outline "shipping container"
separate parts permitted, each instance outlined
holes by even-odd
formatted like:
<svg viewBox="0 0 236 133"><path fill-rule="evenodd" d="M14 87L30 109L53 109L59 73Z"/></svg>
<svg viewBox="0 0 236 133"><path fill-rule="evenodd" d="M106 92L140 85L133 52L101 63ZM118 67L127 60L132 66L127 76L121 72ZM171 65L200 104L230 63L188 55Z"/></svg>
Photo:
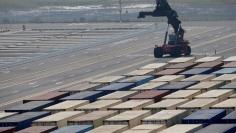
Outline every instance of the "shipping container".
<svg viewBox="0 0 236 133"><path fill-rule="evenodd" d="M142 124L163 124L167 126L167 127L171 126L175 124L181 123L182 118L183 118L188 115L188 114L187 110L163 110L159 112L147 117L143 119L142 120Z"/></svg>
<svg viewBox="0 0 236 133"><path fill-rule="evenodd" d="M163 130L164 131L158 132L161 133L194 133L202 128L202 125L200 124L177 124L173 126Z"/></svg>
<svg viewBox="0 0 236 133"><path fill-rule="evenodd" d="M14 115L18 113L10 112L0 112L0 119L1 119Z"/></svg>
<svg viewBox="0 0 236 133"><path fill-rule="evenodd" d="M228 99L228 97L234 93L234 90L232 89L219 89L217 90L211 90L202 94L201 94L197 96L195 96L195 98L206 99L212 98L216 98L220 100L218 101L223 101L227 99Z"/></svg>
<svg viewBox="0 0 236 133"><path fill-rule="evenodd" d="M231 82L233 83L229 83L219 88L224 89L236 89L236 82Z"/></svg>
<svg viewBox="0 0 236 133"><path fill-rule="evenodd" d="M191 62L185 62L187 63L183 63L173 64L165 68L170 69L186 69L184 70L189 69L195 66L196 64L197 66L197 63Z"/></svg>
<svg viewBox="0 0 236 133"><path fill-rule="evenodd" d="M73 111L77 108L84 105L88 104L90 102L87 100L67 100L69 101L65 101L51 106L44 109L46 111L50 111L51 113L55 113L63 111Z"/></svg>
<svg viewBox="0 0 236 133"><path fill-rule="evenodd" d="M55 126L33 126L19 131L17 132L15 133L48 133L53 131L57 129L57 127Z"/></svg>
<svg viewBox="0 0 236 133"><path fill-rule="evenodd" d="M208 109L204 110L198 110L195 112L194 112L188 116L183 119L182 122L184 124L201 124L205 126L207 126L207 125L215 123L220 122L220 119L226 115L226 111L223 109Z"/></svg>
<svg viewBox="0 0 236 133"><path fill-rule="evenodd" d="M231 95L230 94L229 98L236 98L236 93L235 93Z"/></svg>
<svg viewBox="0 0 236 133"><path fill-rule="evenodd" d="M153 73L153 75L155 75L157 77L167 75L176 75L184 71L186 69L166 69L161 71L160 71L156 73Z"/></svg>
<svg viewBox="0 0 236 133"><path fill-rule="evenodd" d="M172 64L175 63L183 63L192 62L197 58L193 57L178 57L180 58L176 58L172 60L171 60L167 62Z"/></svg>
<svg viewBox="0 0 236 133"><path fill-rule="evenodd" d="M211 80L214 81L227 81L225 82L230 83L236 81L236 74L224 74L220 76L213 79Z"/></svg>
<svg viewBox="0 0 236 133"><path fill-rule="evenodd" d="M74 118L85 114L84 113L83 111L64 111L66 112L61 112L47 116L37 120L33 121L33 124L31 125L38 126L56 126L60 128L66 126L67 126L67 121L68 121Z"/></svg>
<svg viewBox="0 0 236 133"><path fill-rule="evenodd" d="M124 74L122 75L127 76L142 76L147 75L151 75L156 71L153 69L137 69L139 70L135 70L131 72Z"/></svg>
<svg viewBox="0 0 236 133"><path fill-rule="evenodd" d="M0 127L0 133L14 133L15 131L15 127Z"/></svg>
<svg viewBox="0 0 236 133"><path fill-rule="evenodd" d="M220 56L216 56L212 57L208 56L209 57L204 57L196 60L195 62L199 63L212 62L221 61L224 59Z"/></svg>
<svg viewBox="0 0 236 133"><path fill-rule="evenodd" d="M205 82L201 82L195 85L188 87L187 90L200 90L202 93L210 90L217 89L225 84L223 81L207 81Z"/></svg>
<svg viewBox="0 0 236 133"><path fill-rule="evenodd" d="M102 96L106 95L106 93L102 91L86 91L78 93L77 93L67 97L60 99L64 101L65 100L89 100L91 102L95 101L96 99Z"/></svg>
<svg viewBox="0 0 236 133"><path fill-rule="evenodd" d="M166 76L162 76L153 80L150 81L152 82L174 82L179 81L185 78L183 75L164 75Z"/></svg>
<svg viewBox="0 0 236 133"><path fill-rule="evenodd" d="M80 116L68 121L68 125L93 125L94 128L98 127L102 125L103 125L103 121L118 114L118 112L116 111L96 111Z"/></svg>
<svg viewBox="0 0 236 133"><path fill-rule="evenodd" d="M157 88L159 90L167 90L174 91L183 90L197 83L198 82L172 82L168 84Z"/></svg>
<svg viewBox="0 0 236 133"><path fill-rule="evenodd" d="M215 78L215 75L207 74L208 75L204 74L203 74L201 75L195 75L182 80L180 81L194 81L199 82L210 81L211 79Z"/></svg>
<svg viewBox="0 0 236 133"><path fill-rule="evenodd" d="M103 77L94 79L91 81L90 82L90 83L101 84L109 84L115 82L116 82L125 78L125 76L107 76Z"/></svg>
<svg viewBox="0 0 236 133"><path fill-rule="evenodd" d="M164 85L168 83L169 82L151 82L144 84L131 89L131 90L140 91L138 92L153 90L157 89L159 87Z"/></svg>
<svg viewBox="0 0 236 133"><path fill-rule="evenodd" d="M179 74L182 75L186 75L184 76L189 77L195 75L205 74L209 74L214 70L211 68L194 68L190 69Z"/></svg>
<svg viewBox="0 0 236 133"><path fill-rule="evenodd" d="M10 108L5 110L7 112L16 112L21 113L33 111L40 111L47 107L48 107L54 104L54 102L50 101L33 101L31 102L30 102L23 104L18 105L11 107Z"/></svg>
<svg viewBox="0 0 236 133"><path fill-rule="evenodd" d="M235 133L236 131L236 124L212 124L204 128L199 130L200 131L194 132L197 133Z"/></svg>
<svg viewBox="0 0 236 133"><path fill-rule="evenodd" d="M236 68L236 62L231 62L229 63L225 64L221 67L226 68Z"/></svg>
<svg viewBox="0 0 236 133"><path fill-rule="evenodd" d="M136 85L136 86L144 84L148 82L154 78L153 76L136 76L132 77L129 77L125 79L118 81L120 83L135 83Z"/></svg>
<svg viewBox="0 0 236 133"><path fill-rule="evenodd" d="M81 111L85 111L87 113L95 111L104 111L108 109L108 108L116 105L121 103L123 101L119 100L99 100L92 103L88 104L87 104L83 106L79 106L81 107L76 108L76 110Z"/></svg>
<svg viewBox="0 0 236 133"><path fill-rule="evenodd" d="M177 107L178 106L183 104L189 101L189 99L167 99L163 100L159 102L149 105L143 108L145 110L151 110L152 114L153 114L162 110L175 110Z"/></svg>
<svg viewBox="0 0 236 133"><path fill-rule="evenodd" d="M147 130L151 130L152 132L150 133L154 132L152 133L156 133L166 128L166 126L162 124L143 124L136 126L130 129L133 130L138 131Z"/></svg>
<svg viewBox="0 0 236 133"><path fill-rule="evenodd" d="M225 74L235 74L236 72L236 68L223 68L219 70L212 73L219 76Z"/></svg>
<svg viewBox="0 0 236 133"><path fill-rule="evenodd" d="M50 115L50 113L48 112L42 111L40 112L29 112L21 114L17 114L0 120L0 127L16 127L16 130L20 130L28 127L32 124L32 121L39 119L46 116Z"/></svg>
<svg viewBox="0 0 236 133"><path fill-rule="evenodd" d="M108 110L115 110L119 112L119 113L130 110L141 110L142 108L151 104L155 102L154 101L149 99L150 100L130 100L119 104L108 108Z"/></svg>
<svg viewBox="0 0 236 133"><path fill-rule="evenodd" d="M150 114L151 116L151 112L146 110L144 111L145 110L141 110L137 111L126 111L120 114L114 116L105 120L104 123L106 125L128 125L129 128L132 128L138 125L140 125L142 119L144 119L144 118L149 116Z"/></svg>
<svg viewBox="0 0 236 133"><path fill-rule="evenodd" d="M174 92L162 98L167 99L190 99L191 100L192 99L196 96L200 94L201 94L201 90L181 90Z"/></svg>
<svg viewBox="0 0 236 133"><path fill-rule="evenodd" d="M74 126L69 126L61 128L50 133L86 133L94 128L93 127L92 125L72 125Z"/></svg>
<svg viewBox="0 0 236 133"><path fill-rule="evenodd" d="M209 62L198 64L200 65L195 66L195 68L214 68L214 70L216 70L220 68L223 64L223 62L219 61L212 61L214 62Z"/></svg>
<svg viewBox="0 0 236 133"><path fill-rule="evenodd" d="M226 109L227 113L231 112L232 111L236 110L236 100L234 97L233 99L229 99L221 102L217 104L211 106L212 109Z"/></svg>
<svg viewBox="0 0 236 133"><path fill-rule="evenodd" d="M157 71L163 70L164 68L168 66L168 63L151 63L153 64L149 64L140 68L141 69L148 70L149 69Z"/></svg>
<svg viewBox="0 0 236 133"><path fill-rule="evenodd" d="M194 111L200 109L208 109L212 106L218 103L218 99L214 99L213 98L209 99L195 99L179 106L178 105L177 109L188 109L186 110Z"/></svg>
<svg viewBox="0 0 236 133"><path fill-rule="evenodd" d="M134 130L128 129L130 130L127 130L121 133L156 133L151 130Z"/></svg>
<svg viewBox="0 0 236 133"><path fill-rule="evenodd" d="M223 60L225 62L236 62L236 56L233 56L229 57Z"/></svg>
<svg viewBox="0 0 236 133"><path fill-rule="evenodd" d="M92 91L100 87L105 86L101 84L91 84L87 82L85 83L83 83L72 86L65 88L64 88L58 91L65 92L69 92L70 94L71 95L79 92L86 91Z"/></svg>
<svg viewBox="0 0 236 133"><path fill-rule="evenodd" d="M235 125L236 121L236 111L234 111L230 113L229 114L222 118L220 122L223 123L234 123Z"/></svg>
<svg viewBox="0 0 236 133"><path fill-rule="evenodd" d="M98 91L103 91L109 93L111 93L117 91L126 91L136 86L135 83L114 83L112 84L111 84L107 86L101 88L95 89Z"/></svg>
<svg viewBox="0 0 236 133"><path fill-rule="evenodd" d="M149 91L142 92L129 98L131 100L139 100L146 99L150 99L154 100L154 102L160 101L162 98L163 97L169 94L171 92L167 90L151 90Z"/></svg>
<svg viewBox="0 0 236 133"><path fill-rule="evenodd" d="M121 133L129 128L128 127L127 125L119 125L115 124L117 125L104 125L94 129L86 133Z"/></svg>
<svg viewBox="0 0 236 133"><path fill-rule="evenodd" d="M139 93L137 92L139 91L116 91L116 92L106 95L97 99L102 100L122 100L123 102L128 100L128 98L133 96Z"/></svg>
<svg viewBox="0 0 236 133"><path fill-rule="evenodd" d="M48 92L44 94L33 97L26 99L23 100L23 103L25 103L33 101L57 101L62 98L70 95L69 94L68 92L63 92L51 91L53 92Z"/></svg>

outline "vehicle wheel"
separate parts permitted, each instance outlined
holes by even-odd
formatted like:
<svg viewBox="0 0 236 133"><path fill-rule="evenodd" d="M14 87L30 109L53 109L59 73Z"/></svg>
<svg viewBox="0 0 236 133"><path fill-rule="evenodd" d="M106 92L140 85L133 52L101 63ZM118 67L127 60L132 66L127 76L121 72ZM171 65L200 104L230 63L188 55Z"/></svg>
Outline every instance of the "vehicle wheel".
<svg viewBox="0 0 236 133"><path fill-rule="evenodd" d="M158 47L154 48L154 57L157 58L162 58L163 56L163 49L161 47Z"/></svg>
<svg viewBox="0 0 236 133"><path fill-rule="evenodd" d="M181 56L181 48L180 47L176 47L172 49L170 55L173 57L177 57Z"/></svg>
<svg viewBox="0 0 236 133"><path fill-rule="evenodd" d="M188 45L185 52L185 56L187 56L191 55L191 47L189 46Z"/></svg>

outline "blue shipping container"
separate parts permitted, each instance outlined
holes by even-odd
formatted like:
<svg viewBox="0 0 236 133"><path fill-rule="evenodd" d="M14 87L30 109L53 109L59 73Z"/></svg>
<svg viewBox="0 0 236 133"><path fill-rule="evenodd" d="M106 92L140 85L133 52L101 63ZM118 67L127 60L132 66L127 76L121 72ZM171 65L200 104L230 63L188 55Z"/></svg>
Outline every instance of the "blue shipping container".
<svg viewBox="0 0 236 133"><path fill-rule="evenodd" d="M215 72L212 73L218 75L227 74L235 74L236 72L236 68L224 68Z"/></svg>
<svg viewBox="0 0 236 133"><path fill-rule="evenodd" d="M69 126L61 128L50 133L85 133L93 129L93 126L91 125L72 125L74 126Z"/></svg>
<svg viewBox="0 0 236 133"><path fill-rule="evenodd" d="M210 125L194 133L235 133L236 131L236 124L213 124L211 125Z"/></svg>
<svg viewBox="0 0 236 133"><path fill-rule="evenodd" d="M180 75L184 75L188 77L194 75L205 74L209 74L214 70L211 68L195 68L188 70L184 72L180 73Z"/></svg>
<svg viewBox="0 0 236 133"><path fill-rule="evenodd" d="M236 111L234 111L224 117L222 118L221 123L236 123Z"/></svg>

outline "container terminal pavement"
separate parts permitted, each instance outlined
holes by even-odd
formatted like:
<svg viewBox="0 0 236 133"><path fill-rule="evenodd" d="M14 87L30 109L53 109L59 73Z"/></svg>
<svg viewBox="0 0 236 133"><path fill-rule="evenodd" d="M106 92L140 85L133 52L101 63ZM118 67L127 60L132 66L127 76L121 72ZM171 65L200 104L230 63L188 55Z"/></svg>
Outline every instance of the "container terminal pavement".
<svg viewBox="0 0 236 133"><path fill-rule="evenodd" d="M164 63L159 62L145 65L137 69L121 75L111 75L98 78L86 82L82 82L75 85L35 96L23 99L22 104L17 105L7 108L0 113L0 133L46 133L50 132L55 133L196 133L236 133L236 95L235 91L236 87L236 56L225 58L218 56L207 56L202 58L192 57L182 57L173 59Z"/></svg>

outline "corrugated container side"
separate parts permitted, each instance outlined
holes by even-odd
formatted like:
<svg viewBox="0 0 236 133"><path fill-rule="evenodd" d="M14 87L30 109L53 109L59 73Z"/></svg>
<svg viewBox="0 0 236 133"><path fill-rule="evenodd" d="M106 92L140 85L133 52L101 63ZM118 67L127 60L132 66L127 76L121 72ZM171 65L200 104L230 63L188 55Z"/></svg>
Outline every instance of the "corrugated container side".
<svg viewBox="0 0 236 133"><path fill-rule="evenodd" d="M72 125L74 126L69 126L61 128L58 129L50 133L86 133L93 129L93 126L91 125Z"/></svg>
<svg viewBox="0 0 236 133"><path fill-rule="evenodd" d="M55 126L33 126L19 131L17 132L15 133L48 133L53 131L57 129L57 127Z"/></svg>
<svg viewBox="0 0 236 133"><path fill-rule="evenodd" d="M236 124L212 124L204 128L199 130L200 131L194 132L197 133L235 133L236 131Z"/></svg>

